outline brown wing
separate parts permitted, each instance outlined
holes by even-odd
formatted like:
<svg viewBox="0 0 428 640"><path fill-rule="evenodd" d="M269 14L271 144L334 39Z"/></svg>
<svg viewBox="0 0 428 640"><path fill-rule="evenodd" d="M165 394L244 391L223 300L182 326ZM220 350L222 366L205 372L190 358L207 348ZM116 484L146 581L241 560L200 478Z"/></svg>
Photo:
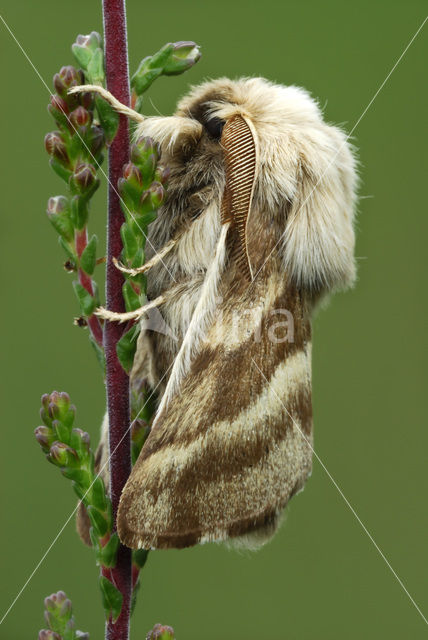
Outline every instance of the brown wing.
<svg viewBox="0 0 428 640"><path fill-rule="evenodd" d="M310 327L307 313L296 290L290 290L273 272L268 280L229 296L225 295L214 325L179 390L157 419L122 494L118 516L118 532L123 543L133 548L179 548L210 540L221 540L250 533L272 524L293 493L302 486L311 468L311 432ZM278 322L277 309L287 310L294 317L294 340L282 339L285 327ZM241 332L235 327L237 318L243 319ZM229 291L230 283L225 283L225 291Z"/></svg>

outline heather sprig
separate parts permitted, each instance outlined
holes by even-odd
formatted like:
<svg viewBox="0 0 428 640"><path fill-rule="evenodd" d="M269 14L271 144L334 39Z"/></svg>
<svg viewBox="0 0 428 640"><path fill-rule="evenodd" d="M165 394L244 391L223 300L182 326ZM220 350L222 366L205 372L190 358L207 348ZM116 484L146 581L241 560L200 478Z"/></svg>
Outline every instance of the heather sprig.
<svg viewBox="0 0 428 640"><path fill-rule="evenodd" d="M72 604L63 591L59 591L45 598L44 602L45 608L44 616L48 629L44 629L39 632L38 640L89 640L89 634L76 630L74 618L72 614Z"/></svg>
<svg viewBox="0 0 428 640"><path fill-rule="evenodd" d="M129 268L135 269L144 265L147 232L166 196L168 170L159 165L160 147L150 138L139 137L129 150L129 129L107 101L92 92L68 93L73 87L84 84L115 86L112 92L124 103L129 103L125 14L125 3L103 0L105 51L102 37L96 32L78 36L72 48L78 67L65 66L53 77L54 92L47 107L57 127L44 138L53 171L65 182L65 194L52 197L48 200L47 214L66 256L65 270L78 275L73 285L80 307L80 316L74 320L78 326L88 326L91 340L106 376L109 414L116 417L109 426L110 442L115 439L118 445L110 451L110 456L135 463L148 434L155 407L144 381L130 392L131 424L129 428L129 409L123 399L128 397L125 389L135 354L139 325L131 321L122 335L94 313L99 304L97 285L93 277L97 265L106 260L97 256L97 237L89 234L88 227L91 200L100 183L99 171L105 152L109 152L109 209L108 224L107 305L114 307L121 276L111 268L117 257ZM120 545L113 516L117 509L118 496L126 481L130 466L123 471L111 463L109 483L113 493L110 499L102 478L95 470L94 456L88 433L74 426L75 409L66 393L55 391L42 397L41 417L43 424L35 429L35 436L49 462L71 481L73 489L86 510L90 523L90 537L100 569L99 581L106 618L106 638L117 640L127 640L129 632L129 616L135 604L140 572L147 560L148 550L132 551L132 566L129 550ZM199 47L192 42L168 43L157 53L144 59L132 79L132 104L141 109L142 95L157 77L183 73L197 62L200 56ZM39 640L88 640L89 635L75 630L70 602L62 591L45 599L47 629L40 631ZM146 303L146 276L142 273L134 275L125 273L122 289L125 311L134 311ZM148 638L170 640L175 636L172 628L155 625ZM130 427L130 442L122 444ZM115 367L115 352L122 367ZM132 584L132 594L127 585Z"/></svg>
<svg viewBox="0 0 428 640"><path fill-rule="evenodd" d="M102 575L100 584L107 618L111 611L121 610L119 605L113 606L115 596L118 601L120 594L113 584L107 585L110 568L115 565L119 541L113 525L111 500L106 491L102 477L96 473L94 465L94 454L91 448L89 434L79 428L74 427L75 410L67 393L54 391L41 397L42 405L40 413L43 424L35 429L35 436L48 461L59 468L63 476L71 480L74 491L85 507L91 524L90 533L91 541L96 554L96 562L101 568Z"/></svg>
<svg viewBox="0 0 428 640"><path fill-rule="evenodd" d="M145 57L140 63L137 70L131 79L131 87L133 91L133 102L137 111L141 111L142 107L142 96L156 79L162 75L179 75L192 67L201 58L200 47L191 41L182 41L173 43L167 43L154 55Z"/></svg>
<svg viewBox="0 0 428 640"><path fill-rule="evenodd" d="M118 186L121 199L121 206L125 219L120 231L123 245L121 260L127 267L135 269L141 267L145 261L145 248L149 224L156 218L157 210L165 200L168 170L158 165L160 157L160 147L149 137L139 137L131 147L130 162L123 168L123 176L119 179ZM125 281L122 288L126 311L133 311L144 305L146 301L146 278L144 274L131 275L125 274ZM133 363L139 330L139 324L132 323L117 344L117 355L124 369L129 372Z"/></svg>
<svg viewBox="0 0 428 640"><path fill-rule="evenodd" d="M51 98L48 109L55 121L58 129L45 135L45 147L50 157L50 166L66 183L66 194L49 198L47 208L47 216L58 234L60 243L65 252L67 259L64 266L68 273L77 273L78 279L73 282L73 287L80 305L80 316L76 321L76 325L89 327L91 340L96 350L99 361L103 364L102 337L102 321L93 314L99 304L97 284L92 277L97 263L97 238L94 234L89 238L87 226L91 199L100 183L97 171L103 160L103 154L106 144L106 134L98 119L93 96L89 93L71 95L67 93L70 88L85 82L85 73L70 65L62 67L58 74L54 75L53 82L56 92Z"/></svg>

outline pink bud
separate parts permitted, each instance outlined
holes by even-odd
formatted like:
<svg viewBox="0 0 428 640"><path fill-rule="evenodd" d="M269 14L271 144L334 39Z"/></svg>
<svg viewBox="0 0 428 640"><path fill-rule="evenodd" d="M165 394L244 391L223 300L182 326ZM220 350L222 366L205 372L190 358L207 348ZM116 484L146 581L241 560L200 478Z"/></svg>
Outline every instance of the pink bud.
<svg viewBox="0 0 428 640"><path fill-rule="evenodd" d="M136 165L130 162L124 166L123 173L124 178L128 181L135 184L142 185L142 177L140 172Z"/></svg>
<svg viewBox="0 0 428 640"><path fill-rule="evenodd" d="M83 163L79 163L76 167L74 171L73 178L74 183L81 192L88 190L94 183L96 179L96 169L91 164Z"/></svg>
<svg viewBox="0 0 428 640"><path fill-rule="evenodd" d="M48 201L47 210L48 215L55 214L60 214L67 210L68 206L68 201L65 196L59 195L61 196L50 197Z"/></svg>
<svg viewBox="0 0 428 640"><path fill-rule="evenodd" d="M89 124L92 120L91 115L84 107L80 106L72 111L70 115L70 120L71 124L75 127L85 126Z"/></svg>
<svg viewBox="0 0 428 640"><path fill-rule="evenodd" d="M69 166L69 158L67 152L66 146L59 132L51 132L46 135L44 141L45 147L48 154L54 157L64 164Z"/></svg>

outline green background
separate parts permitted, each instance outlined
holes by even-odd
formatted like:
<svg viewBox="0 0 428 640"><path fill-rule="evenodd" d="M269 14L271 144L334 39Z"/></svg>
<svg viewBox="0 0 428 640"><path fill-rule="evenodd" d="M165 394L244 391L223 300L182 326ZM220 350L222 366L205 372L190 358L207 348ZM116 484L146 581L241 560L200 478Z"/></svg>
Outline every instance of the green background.
<svg viewBox="0 0 428 640"><path fill-rule="evenodd" d="M358 226L359 280L354 290L336 297L314 320L315 451L422 610L428 615L427 580L427 465L426 280L427 210L426 123L427 103L426 68L428 25L425 26L357 127L352 138L359 149L361 181ZM95 440L104 409L104 390L95 358L83 331L72 326L72 317L78 313L70 278L62 269L63 256L44 212L47 198L62 191L62 182L50 171L42 142L44 134L55 127L46 111L48 91L0 22L1 96L1 389L1 617L33 571L76 505L71 489L56 470L46 463L31 433L38 422L39 395L53 389L67 390L78 409L78 425L87 429ZM427 637L426 625L319 462L315 459L313 474L304 492L291 501L286 521L274 541L257 553L235 553L217 545L150 554L132 627L132 638L142 640L156 621L173 625L179 640L417 639ZM127 1L131 68L167 41L193 39L202 46L203 58L186 76L160 79L152 89L146 112L168 114L188 85L215 76L261 75L282 83L303 85L318 98L328 120L351 130L425 17L424 2L234 2L222 0L212 3L164 0L158 3ZM90 631L92 640L103 638L103 620L92 553L77 540L71 519L0 627L1 640L35 639L42 622L43 596L61 588L72 598L79 628ZM72 61L70 46L78 32L101 30L100 2L3 0L1 12L48 86L56 69ZM96 196L90 228L105 236L105 187Z"/></svg>

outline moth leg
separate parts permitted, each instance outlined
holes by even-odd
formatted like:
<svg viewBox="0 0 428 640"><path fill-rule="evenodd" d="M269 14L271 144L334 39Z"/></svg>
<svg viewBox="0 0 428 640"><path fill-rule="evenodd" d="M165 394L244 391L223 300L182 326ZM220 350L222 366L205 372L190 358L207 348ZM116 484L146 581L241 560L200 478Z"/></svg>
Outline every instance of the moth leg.
<svg viewBox="0 0 428 640"><path fill-rule="evenodd" d="M95 472L100 475L108 493L109 481L109 457L108 434L108 416L106 412L101 427L101 438L95 454ZM82 541L88 546L92 546L89 532L91 525L87 511L83 503L79 500L76 516L76 526L77 532Z"/></svg>
<svg viewBox="0 0 428 640"><path fill-rule="evenodd" d="M95 315L109 321L122 323L134 320L139 320L148 311L163 304L167 299L161 295L154 300L149 302L138 309L128 312L114 312L102 307L98 307L95 312Z"/></svg>
<svg viewBox="0 0 428 640"><path fill-rule="evenodd" d="M101 86L90 84L71 87L68 91L68 94L72 94L89 92L93 92L97 93L113 107L117 112L122 114L137 122L141 122L145 120L144 116L117 100L112 94Z"/></svg>

